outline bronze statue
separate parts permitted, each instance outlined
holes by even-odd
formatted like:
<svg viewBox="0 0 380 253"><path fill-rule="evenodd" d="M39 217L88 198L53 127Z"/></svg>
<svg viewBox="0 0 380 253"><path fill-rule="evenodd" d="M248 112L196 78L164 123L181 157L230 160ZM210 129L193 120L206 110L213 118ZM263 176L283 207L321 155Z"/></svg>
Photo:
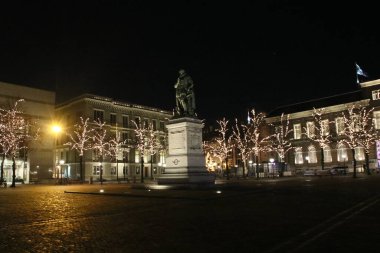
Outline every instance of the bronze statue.
<svg viewBox="0 0 380 253"><path fill-rule="evenodd" d="M195 103L194 88L194 84L191 77L187 74L185 70L181 69L180 71L179 69L179 76L177 80L177 82L174 86L176 90L176 114L179 116L196 116L195 111Z"/></svg>

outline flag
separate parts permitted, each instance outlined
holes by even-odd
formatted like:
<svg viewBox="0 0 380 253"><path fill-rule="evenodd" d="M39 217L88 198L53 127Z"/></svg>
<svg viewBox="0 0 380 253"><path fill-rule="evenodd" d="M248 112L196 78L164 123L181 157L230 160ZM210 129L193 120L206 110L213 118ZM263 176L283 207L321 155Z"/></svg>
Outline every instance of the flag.
<svg viewBox="0 0 380 253"><path fill-rule="evenodd" d="M368 76L360 67L357 63L355 63L356 67L356 71L357 75L364 76L364 77L368 77Z"/></svg>

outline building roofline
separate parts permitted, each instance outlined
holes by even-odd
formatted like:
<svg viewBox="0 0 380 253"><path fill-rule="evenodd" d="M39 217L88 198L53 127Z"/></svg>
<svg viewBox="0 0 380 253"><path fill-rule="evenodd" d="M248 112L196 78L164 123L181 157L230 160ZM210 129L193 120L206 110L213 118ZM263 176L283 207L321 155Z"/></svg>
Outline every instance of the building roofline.
<svg viewBox="0 0 380 253"><path fill-rule="evenodd" d="M274 112L282 108L294 107L295 106L304 104L309 103L316 102L329 99L332 99L340 96L352 94L360 92L360 90L354 90L356 91L352 91L338 94L325 97L313 99L307 100L300 102L279 106L270 111L267 115L271 115Z"/></svg>
<svg viewBox="0 0 380 253"><path fill-rule="evenodd" d="M80 100L89 99L107 102L115 105L133 108L147 110L157 112L164 113L172 115L172 112L158 108L157 108L131 103L124 101L119 100L115 100L112 98L88 93L84 93L84 94L74 97L56 105L56 109L67 105Z"/></svg>
<svg viewBox="0 0 380 253"><path fill-rule="evenodd" d="M361 88L369 87L371 86L380 85L380 79L376 79L376 80L367 81L367 82L360 83Z"/></svg>

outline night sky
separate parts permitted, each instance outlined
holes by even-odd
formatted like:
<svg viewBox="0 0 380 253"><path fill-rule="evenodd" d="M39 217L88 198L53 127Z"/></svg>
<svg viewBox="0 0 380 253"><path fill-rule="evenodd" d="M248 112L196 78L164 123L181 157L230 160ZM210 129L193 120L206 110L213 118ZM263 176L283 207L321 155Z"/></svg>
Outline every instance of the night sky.
<svg viewBox="0 0 380 253"><path fill-rule="evenodd" d="M178 76L178 70L184 68L194 80L197 110L199 118L211 121L225 117L231 119L245 116L248 109L255 108L259 111L267 112L279 106L350 91L357 89L355 62L369 75L369 80L380 78L380 23L376 7L364 1L332 5L331 1L311 3L307 1L246 1L245 5L237 1L174 1L164 4L160 1L130 1L126 0L90 1L12 1L1 4L0 71L0 81L57 91L57 103L86 92L172 111L175 105L175 94L174 85Z"/></svg>

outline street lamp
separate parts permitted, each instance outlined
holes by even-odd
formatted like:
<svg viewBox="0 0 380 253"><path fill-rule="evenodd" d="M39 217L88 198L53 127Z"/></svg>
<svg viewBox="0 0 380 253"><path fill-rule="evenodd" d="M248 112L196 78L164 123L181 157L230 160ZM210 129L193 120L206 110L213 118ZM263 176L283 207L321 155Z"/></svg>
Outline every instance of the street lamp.
<svg viewBox="0 0 380 253"><path fill-rule="evenodd" d="M62 174L63 170L62 171L63 167L63 164L66 162L64 160L60 160L59 162L60 166L59 165L60 170L61 184L63 184L63 172Z"/></svg>
<svg viewBox="0 0 380 253"><path fill-rule="evenodd" d="M272 170L272 176L274 179L274 165L273 167L274 160L275 159L271 158L268 160L270 161L270 165ZM269 178L269 175L268 176Z"/></svg>
<svg viewBox="0 0 380 253"><path fill-rule="evenodd" d="M54 150L54 155L55 173L54 173L58 178L59 181L59 175L56 170L57 170L57 164L59 163L57 153L57 149L58 135L62 132L62 128L61 126L57 124L53 124L52 126L51 124L51 130L53 134L54 132L54 142L53 146ZM61 167L58 168L61 169ZM61 182L62 184L62 179Z"/></svg>

